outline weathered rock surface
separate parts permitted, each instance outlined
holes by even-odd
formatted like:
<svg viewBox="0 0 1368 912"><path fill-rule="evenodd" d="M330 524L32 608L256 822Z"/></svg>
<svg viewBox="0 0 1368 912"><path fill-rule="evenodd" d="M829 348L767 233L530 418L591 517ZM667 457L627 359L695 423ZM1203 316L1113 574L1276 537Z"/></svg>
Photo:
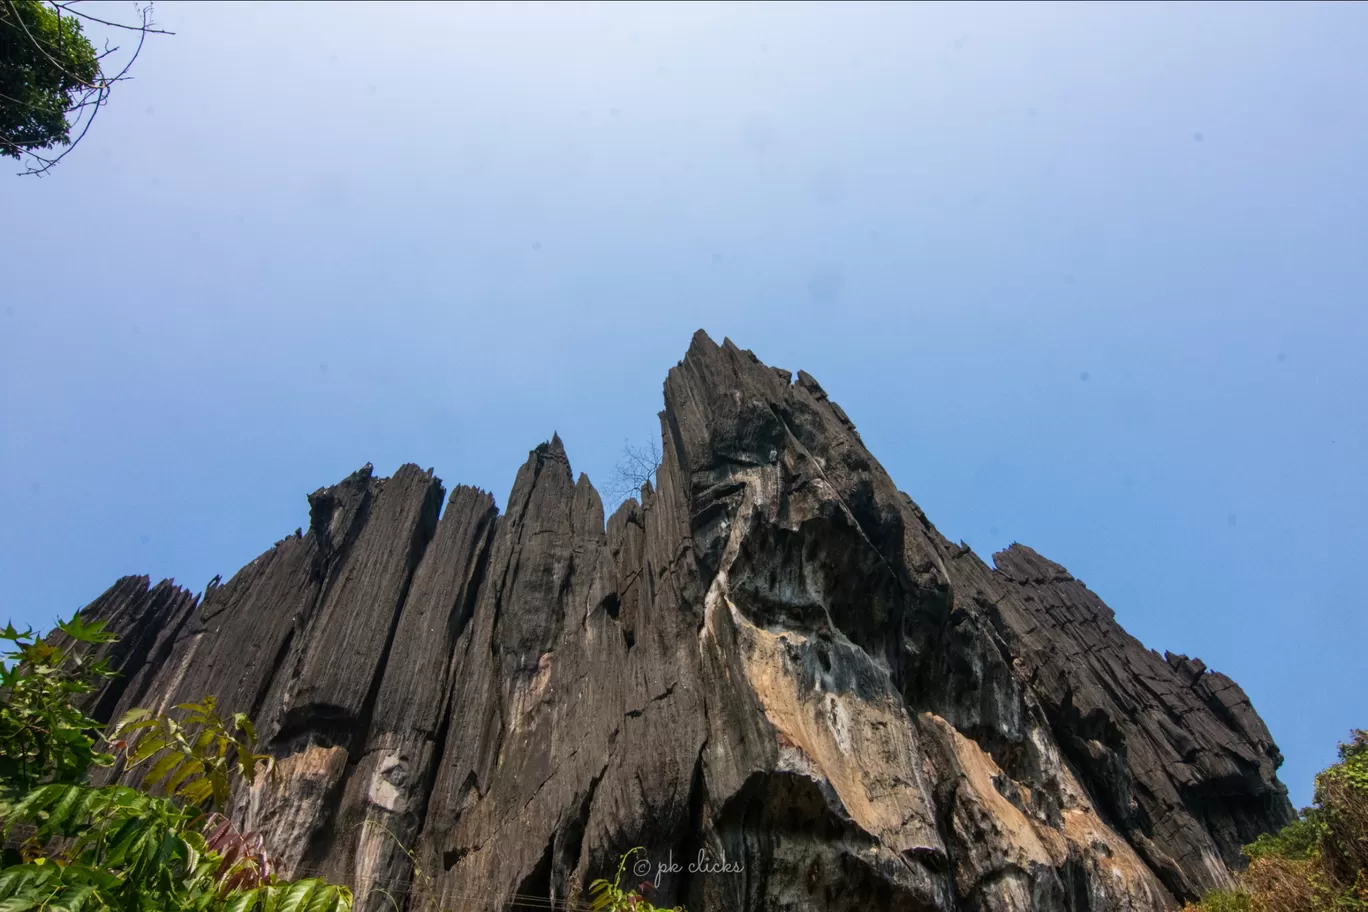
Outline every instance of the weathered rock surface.
<svg viewBox="0 0 1368 912"><path fill-rule="evenodd" d="M639 844L650 851L649 881L672 858L652 899L700 910L1159 910L1228 882L1241 844L1291 819L1276 745L1236 684L1188 657L1152 653L1122 630L1101 600L1059 566L1018 544L994 556L994 567L943 537L868 453L850 420L812 377L771 368L726 341L719 347L700 332L666 381L658 478L609 517L585 475L575 479L558 437L532 451L501 515L487 493L458 486L440 516L441 482L413 465L380 480L367 468L310 496L310 524L198 599L171 584L126 577L87 609L125 635L115 655L127 674L94 700L103 718L136 704L162 706L215 693L224 709L253 713L281 775L235 797L238 820L265 835L287 874L319 873L355 885L361 909L496 909L580 901L588 879L610 874L619 853ZM702 857L723 870L690 870Z"/></svg>

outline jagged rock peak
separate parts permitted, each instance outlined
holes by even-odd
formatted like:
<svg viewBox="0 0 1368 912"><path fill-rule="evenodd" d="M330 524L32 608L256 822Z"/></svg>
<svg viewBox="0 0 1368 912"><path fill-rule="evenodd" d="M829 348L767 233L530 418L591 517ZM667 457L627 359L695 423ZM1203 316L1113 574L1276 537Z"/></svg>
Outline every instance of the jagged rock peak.
<svg viewBox="0 0 1368 912"><path fill-rule="evenodd" d="M1062 567L1018 543L985 563L965 545L949 543L868 452L849 418L810 375L769 367L725 338L719 346L700 330L665 379L657 482L604 518L604 504L585 475L575 480L558 434L528 453L501 515L490 493L459 485L446 497L432 471L406 465L386 480L367 467L309 496L310 523L197 600L170 584L125 578L86 610L115 620L126 682L92 697L102 719L135 704L166 706L213 692L225 710L251 712L281 775L235 797L234 818L264 835L284 874L320 873L354 886L360 909L497 909L581 901L589 878L612 874L619 853L645 845L652 865L681 863L662 876L652 901L709 910L1161 910L1229 882L1241 845L1291 819L1276 746L1242 690L1195 659L1147 650L1117 625L1109 607ZM702 855L722 867L687 870Z"/></svg>
<svg viewBox="0 0 1368 912"><path fill-rule="evenodd" d="M1066 582L1074 579L1064 567L1045 558L1029 547L1018 543L1013 543L1009 548L993 554L993 562L996 570L1015 582L1045 582L1049 581Z"/></svg>

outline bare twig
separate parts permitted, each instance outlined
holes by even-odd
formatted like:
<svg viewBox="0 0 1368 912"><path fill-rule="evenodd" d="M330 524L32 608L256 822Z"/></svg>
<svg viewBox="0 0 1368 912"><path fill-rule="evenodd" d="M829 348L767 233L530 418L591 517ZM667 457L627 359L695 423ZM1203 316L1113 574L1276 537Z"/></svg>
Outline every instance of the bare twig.
<svg viewBox="0 0 1368 912"><path fill-rule="evenodd" d="M129 60L116 76L102 81L102 87L107 89L113 83L124 80L127 73L137 59L145 43L146 38L149 33L163 33L149 28L152 7L151 4L140 9L140 14L142 18L142 27L126 27L139 32L139 39L132 55Z"/></svg>
<svg viewBox="0 0 1368 912"><path fill-rule="evenodd" d="M96 56L96 60L101 60L119 50L120 46L110 47L108 42L106 39L104 50Z"/></svg>
<svg viewBox="0 0 1368 912"><path fill-rule="evenodd" d="M606 492L609 500L614 507L630 497L637 496L644 485L654 482L656 473L661 463L661 450L658 442L653 440L642 446L635 446L628 442L624 442L622 453Z"/></svg>
<svg viewBox="0 0 1368 912"><path fill-rule="evenodd" d="M174 32L151 27L153 23L145 19L143 26L134 26L105 20L77 10L73 8L79 0L67 0L68 2L52 3L55 8L87 20L111 27L134 31L144 32L152 34L174 35Z"/></svg>
<svg viewBox="0 0 1368 912"><path fill-rule="evenodd" d="M87 133L99 110L107 101L107 89L95 103L90 115L86 120L85 124L77 138L69 143L63 151L54 158L49 160L44 160L41 168L30 168L23 173L26 174L41 175L53 167L75 148Z"/></svg>

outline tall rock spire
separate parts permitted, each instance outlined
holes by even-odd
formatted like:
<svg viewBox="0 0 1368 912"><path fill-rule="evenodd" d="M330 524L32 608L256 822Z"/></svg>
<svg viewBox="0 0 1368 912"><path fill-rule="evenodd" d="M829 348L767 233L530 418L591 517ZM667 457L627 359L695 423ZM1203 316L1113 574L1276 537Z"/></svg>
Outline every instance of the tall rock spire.
<svg viewBox="0 0 1368 912"><path fill-rule="evenodd" d="M95 696L103 711L218 695L223 709L256 715L283 775L236 798L236 816L264 834L286 873L321 873L356 886L360 909L494 909L579 900L589 879L610 874L620 852L645 845L653 867L674 858L652 901L685 903L693 912L790 909L1159 910L1228 883L1242 844L1292 819L1274 743L1241 689L1192 658L1152 653L1122 630L1101 600L1060 566L1017 544L985 564L967 547L947 541L867 451L851 420L810 375L770 368L726 339L719 345L700 331L665 382L656 482L605 518L603 502L585 475L576 480L558 434L529 453L501 516L488 493L458 486L438 522L441 482L412 465L383 480L366 468L310 497L310 530L286 539L196 603L183 589L125 578L86 610L113 618L129 683ZM688 870L701 856L724 869Z"/></svg>

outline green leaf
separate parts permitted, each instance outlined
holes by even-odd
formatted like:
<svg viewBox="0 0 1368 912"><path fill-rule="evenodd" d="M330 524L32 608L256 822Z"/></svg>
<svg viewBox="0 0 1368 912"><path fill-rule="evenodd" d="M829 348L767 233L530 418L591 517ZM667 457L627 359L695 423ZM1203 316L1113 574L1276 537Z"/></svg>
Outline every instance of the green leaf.
<svg viewBox="0 0 1368 912"><path fill-rule="evenodd" d="M8 897L0 905L0 911L29 909L39 904L52 890L46 885L60 874L60 867L28 863L9 870L18 872L18 877L9 884Z"/></svg>
<svg viewBox="0 0 1368 912"><path fill-rule="evenodd" d="M6 824L6 830L15 823L21 820L33 820L39 814L61 799L72 786L61 784L52 784L34 789L10 810L9 819Z"/></svg>
<svg viewBox="0 0 1368 912"><path fill-rule="evenodd" d="M318 885L318 880L306 879L290 885L284 889L277 906L277 912L300 912L305 909L315 889Z"/></svg>
<svg viewBox="0 0 1368 912"><path fill-rule="evenodd" d="M214 787L206 777L194 777L178 789L177 794L184 798L190 805L200 806L214 794Z"/></svg>
<svg viewBox="0 0 1368 912"><path fill-rule="evenodd" d="M58 627L75 641L89 643L99 643L108 642L114 639L114 635L105 631L106 621L98 620L88 623L78 614L69 621L64 622L58 621Z"/></svg>
<svg viewBox="0 0 1368 912"><path fill-rule="evenodd" d="M260 889L251 889L235 895L223 906L222 912L248 912L255 907L260 893Z"/></svg>
<svg viewBox="0 0 1368 912"><path fill-rule="evenodd" d="M7 898L13 895L24 893L35 881L41 872L32 865L19 865L4 870L0 875L0 898Z"/></svg>
<svg viewBox="0 0 1368 912"><path fill-rule="evenodd" d="M116 740L132 732L143 730L155 727L159 724L159 720L152 718L134 721L126 725L122 725L111 731L111 736L106 740Z"/></svg>
<svg viewBox="0 0 1368 912"><path fill-rule="evenodd" d="M140 738L128 761L128 766L134 766L144 761L157 752L164 749L168 746L168 741L157 732L148 732Z"/></svg>
<svg viewBox="0 0 1368 912"><path fill-rule="evenodd" d="M129 851L129 856L133 867L142 868L145 874L153 873L160 865L160 852L164 839L159 827L151 825L145 825L142 829L137 839Z"/></svg>
<svg viewBox="0 0 1368 912"><path fill-rule="evenodd" d="M0 871L0 899L4 899L17 889L24 872L23 866L16 866Z"/></svg>
<svg viewBox="0 0 1368 912"><path fill-rule="evenodd" d="M199 733L195 741L193 751L195 756L202 757L207 756L209 749L212 745L216 733L210 728L206 728Z"/></svg>
<svg viewBox="0 0 1368 912"><path fill-rule="evenodd" d="M84 803L82 799L86 797L87 790L80 786L69 786L61 796L50 808L48 819L39 830L39 838L46 840L54 833L66 831L84 809Z"/></svg>
<svg viewBox="0 0 1368 912"><path fill-rule="evenodd" d="M106 861L112 868L124 865L136 860L130 858L130 853L146 829L145 822L137 818L128 818L112 835L109 840L109 846L106 852Z"/></svg>
<svg viewBox="0 0 1368 912"><path fill-rule="evenodd" d="M201 857L201 852L195 843L187 839L182 840L186 872L193 876L200 863Z"/></svg>
<svg viewBox="0 0 1368 912"><path fill-rule="evenodd" d="M96 891L96 886L85 884L76 884L66 888L51 902L45 908L51 912L80 912Z"/></svg>
<svg viewBox="0 0 1368 912"><path fill-rule="evenodd" d="M256 732L253 724L247 714L241 712L233 713L233 721L235 729L243 731L247 738L249 743L255 743L256 739Z"/></svg>
<svg viewBox="0 0 1368 912"><path fill-rule="evenodd" d="M202 765L197 761L187 759L165 783L164 790L167 795L175 795L182 785L191 777L202 772Z"/></svg>
<svg viewBox="0 0 1368 912"><path fill-rule="evenodd" d="M225 772L219 768L213 768L209 774L214 806L221 809L227 805L229 798L229 784Z"/></svg>
<svg viewBox="0 0 1368 912"><path fill-rule="evenodd" d="M318 881L318 886L305 912L344 912L351 908L351 893L345 888Z"/></svg>
<svg viewBox="0 0 1368 912"><path fill-rule="evenodd" d="M124 713L115 725L113 729L117 732L122 732L135 723L150 721L156 722L150 719L152 715L151 710L144 708L133 708Z"/></svg>
<svg viewBox="0 0 1368 912"><path fill-rule="evenodd" d="M261 906L262 912L278 912L278 907L283 888L278 886L271 885L261 888L262 903Z"/></svg>
<svg viewBox="0 0 1368 912"><path fill-rule="evenodd" d="M141 780L140 787L144 790L150 790L163 780L179 766L183 763L188 764L193 762L176 753L168 753L160 758L148 771Z"/></svg>

